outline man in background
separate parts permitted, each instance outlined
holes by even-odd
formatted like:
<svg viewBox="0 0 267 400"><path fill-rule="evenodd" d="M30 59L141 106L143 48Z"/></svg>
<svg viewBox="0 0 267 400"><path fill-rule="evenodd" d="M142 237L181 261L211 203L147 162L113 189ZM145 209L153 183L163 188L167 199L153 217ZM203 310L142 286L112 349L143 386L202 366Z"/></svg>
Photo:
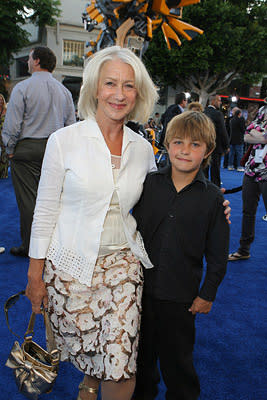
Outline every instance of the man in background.
<svg viewBox="0 0 267 400"><path fill-rule="evenodd" d="M243 156L244 136L246 128L245 125L245 121L242 116L242 112L238 107L234 112L232 117L230 121L230 146L229 161L228 170L235 170L234 161L236 157L236 170L240 172L244 172L244 168L239 164Z"/></svg>
<svg viewBox="0 0 267 400"><path fill-rule="evenodd" d="M220 167L222 155L229 152L229 139L227 131L225 126L223 114L220 110L221 102L221 97L216 94L210 96L209 101L209 105L205 108L204 112L213 122L215 127L216 135L216 146L211 156L211 161L210 166L206 167L205 172L206 177L219 187L221 187Z"/></svg>
<svg viewBox="0 0 267 400"><path fill-rule="evenodd" d="M226 130L228 134L229 140L230 142L230 122L233 117L233 116L235 112L238 108L239 107L234 107L230 112L230 113L225 120L225 124ZM223 168L228 168L229 160L229 152L224 155L223 164Z"/></svg>
<svg viewBox="0 0 267 400"><path fill-rule="evenodd" d="M175 104L169 106L165 112L161 117L162 131L160 139L160 145L163 145L163 141L164 142L167 125L171 120L171 119L177 115L181 114L183 112L187 105L187 100L185 95L186 94L182 92L177 94L175 100Z"/></svg>
<svg viewBox="0 0 267 400"><path fill-rule="evenodd" d="M32 76L16 85L11 94L2 133L3 141L6 147L6 151L11 161L11 174L20 216L21 245L10 249L11 254L18 256L27 256L29 247L31 227L42 163L48 137L58 129L76 122L73 102L71 94L68 89L53 77L52 73L56 65L56 56L48 47L34 47L30 52L28 62L28 71Z"/></svg>

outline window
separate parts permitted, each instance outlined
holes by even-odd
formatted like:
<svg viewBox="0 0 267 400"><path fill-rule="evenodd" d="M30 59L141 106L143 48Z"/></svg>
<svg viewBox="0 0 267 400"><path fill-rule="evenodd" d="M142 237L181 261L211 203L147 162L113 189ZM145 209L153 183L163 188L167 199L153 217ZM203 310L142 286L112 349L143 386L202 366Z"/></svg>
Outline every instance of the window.
<svg viewBox="0 0 267 400"><path fill-rule="evenodd" d="M29 76L28 70L28 66L27 62L28 60L28 56L24 56L16 59L16 76L17 78L22 77Z"/></svg>
<svg viewBox="0 0 267 400"><path fill-rule="evenodd" d="M63 42L63 65L79 66L83 66L84 60L83 61L84 49L84 41L65 40Z"/></svg>

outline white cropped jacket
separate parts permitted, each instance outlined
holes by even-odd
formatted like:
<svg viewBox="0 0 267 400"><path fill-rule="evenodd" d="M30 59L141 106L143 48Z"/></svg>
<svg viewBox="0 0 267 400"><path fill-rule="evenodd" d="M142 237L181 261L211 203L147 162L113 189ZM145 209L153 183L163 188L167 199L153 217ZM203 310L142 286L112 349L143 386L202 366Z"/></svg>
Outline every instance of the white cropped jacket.
<svg viewBox="0 0 267 400"><path fill-rule="evenodd" d="M139 199L147 173L156 169L152 146L147 141L127 127L124 127L121 167L116 186L114 184L112 172L111 155L96 121L92 120L85 120L59 130L52 134L48 141L43 163L32 227L29 256L36 259L47 258L58 268L68 273L81 282L90 286L95 264L99 250L101 233L113 192L117 190L126 237L131 250L147 269L153 267L146 253L140 233L136 231L136 222L130 211Z"/></svg>

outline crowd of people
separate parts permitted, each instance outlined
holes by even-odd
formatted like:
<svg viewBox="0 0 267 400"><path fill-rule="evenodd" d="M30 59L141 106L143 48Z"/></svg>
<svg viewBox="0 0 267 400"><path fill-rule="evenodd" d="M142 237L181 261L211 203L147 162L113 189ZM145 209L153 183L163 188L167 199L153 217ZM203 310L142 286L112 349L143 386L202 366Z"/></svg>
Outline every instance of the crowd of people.
<svg viewBox="0 0 267 400"><path fill-rule="evenodd" d="M246 129L239 109L234 110L229 137L220 108L221 100L217 94L211 96L205 110L199 102L188 103L184 93L177 94L175 104L170 106L161 117L158 112L151 117L158 98L157 90L142 61L128 49L112 46L95 53L85 66L78 105L79 119L77 123L70 91L51 76L56 64L55 54L46 47L35 47L29 53L28 68L32 76L14 87L7 108L4 97L0 96L1 116L1 178L7 178L9 163L20 216L21 243L10 250L13 256L30 256L26 293L36 314L47 308L55 340L63 361L70 361L85 376L79 387L77 400L96 400L100 384L102 400L151 400L156 397L159 378L158 359L166 389L166 400L198 400L200 385L193 361L196 315L209 313L226 270L227 260L248 259L250 245L254 239L255 217L261 193L267 210L267 168L266 107L260 109L255 121ZM243 201L242 234L238 251L229 255L229 202L223 198L220 175L221 156L229 152L229 171L233 168L235 158L240 172L242 134L252 148L245 167L242 195ZM166 148L167 160L164 168L157 169L155 155L162 146ZM165 342L171 343L173 352L165 352ZM204 256L207 264L205 277L202 281Z"/></svg>

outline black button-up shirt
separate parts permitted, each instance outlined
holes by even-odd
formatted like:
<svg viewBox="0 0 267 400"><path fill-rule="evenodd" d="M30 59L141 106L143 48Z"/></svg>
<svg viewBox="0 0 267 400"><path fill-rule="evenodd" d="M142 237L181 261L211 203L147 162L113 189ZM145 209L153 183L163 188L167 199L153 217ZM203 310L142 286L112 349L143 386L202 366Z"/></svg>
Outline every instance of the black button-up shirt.
<svg viewBox="0 0 267 400"><path fill-rule="evenodd" d="M199 171L193 182L177 192L170 175L170 167L150 174L145 181L143 195L134 210L134 215L137 220L138 227L143 237L146 249L151 260L154 265L153 269L145 270L145 290L158 299L182 302L190 302L198 295L206 300L213 301L218 287L225 274L228 254L229 227L224 214L223 197L219 189L204 177L203 171ZM203 271L203 259L204 255L207 262L207 271L201 287L199 289Z"/></svg>

